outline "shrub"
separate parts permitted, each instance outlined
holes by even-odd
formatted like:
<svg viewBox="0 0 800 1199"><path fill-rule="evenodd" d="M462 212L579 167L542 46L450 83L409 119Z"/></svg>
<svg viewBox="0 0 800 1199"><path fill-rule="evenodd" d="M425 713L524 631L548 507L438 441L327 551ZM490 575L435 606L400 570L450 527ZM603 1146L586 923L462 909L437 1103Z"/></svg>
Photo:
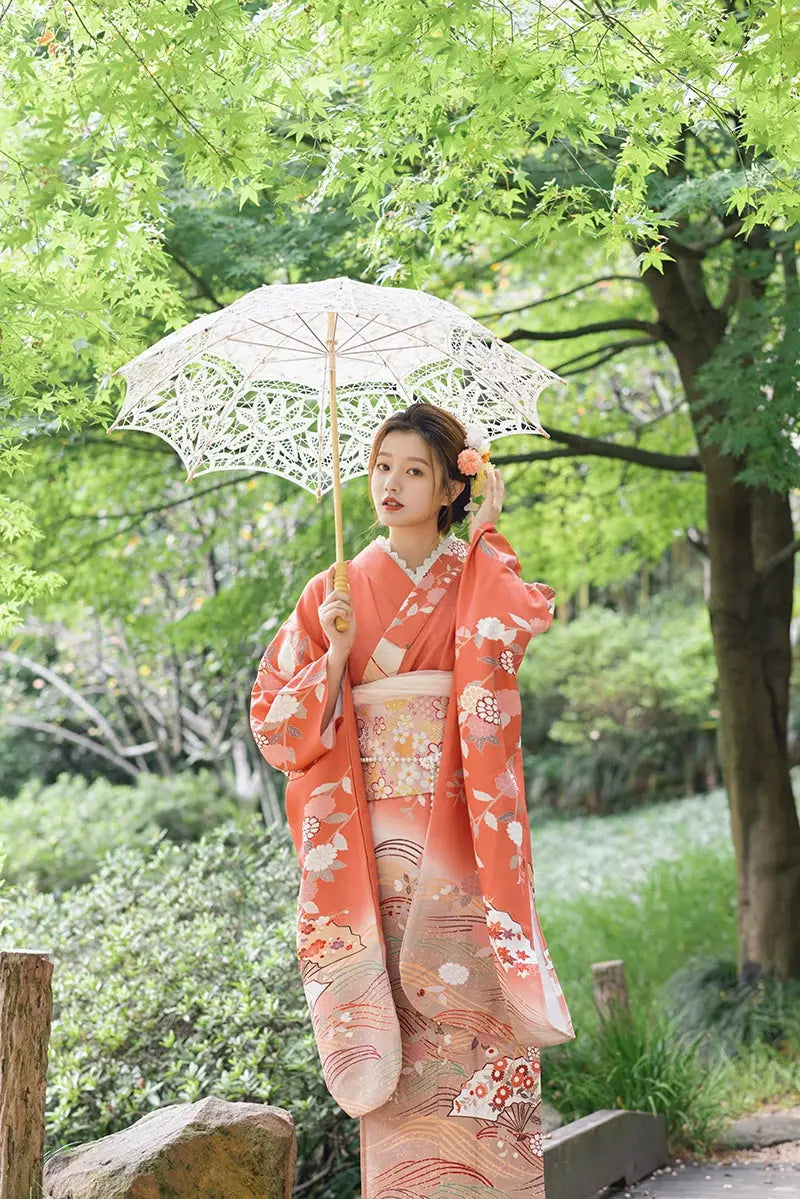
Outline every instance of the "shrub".
<svg viewBox="0 0 800 1199"><path fill-rule="evenodd" d="M703 607L657 601L633 616L595 606L567 625L556 624L535 645L520 669L524 719L523 740L531 805L553 805L560 808L583 806L599 811L668 789L676 793L706 789L716 770L714 691L716 673L707 615Z"/></svg>
<svg viewBox="0 0 800 1199"><path fill-rule="evenodd" d="M33 881L41 890L61 891L87 880L107 852L116 847L146 847L163 835L176 842L196 840L204 831L239 814L238 804L225 796L216 780L206 769L195 773L188 772L167 778L151 774L141 775L133 786L113 784L102 778L90 783L81 775L61 774L54 784L44 787L30 780L13 800L0 799L0 846L6 854L5 873L9 882Z"/></svg>
<svg viewBox="0 0 800 1199"><path fill-rule="evenodd" d="M747 982L738 979L736 965L729 959L709 955L694 958L672 975L665 986L665 995L669 1009L679 1028L681 1037L701 1044L707 1057L718 1051L729 1057L735 1056L742 1048L759 1044L800 1047L800 980L763 977Z"/></svg>
<svg viewBox="0 0 800 1199"><path fill-rule="evenodd" d="M50 950L54 960L54 1009L48 1089L48 1152L66 1143L82 1143L127 1126L153 1108L213 1093L230 1100L272 1103L290 1110L298 1127L300 1184L320 1175L305 1195L351 1196L357 1188L357 1122L344 1118L324 1086L296 961L294 920L298 877L295 854L286 831L252 826L243 832L232 825L214 831L192 846L162 842L151 850L121 849L109 854L90 883L56 897L24 887L3 902L0 930L7 945L36 944Z"/></svg>

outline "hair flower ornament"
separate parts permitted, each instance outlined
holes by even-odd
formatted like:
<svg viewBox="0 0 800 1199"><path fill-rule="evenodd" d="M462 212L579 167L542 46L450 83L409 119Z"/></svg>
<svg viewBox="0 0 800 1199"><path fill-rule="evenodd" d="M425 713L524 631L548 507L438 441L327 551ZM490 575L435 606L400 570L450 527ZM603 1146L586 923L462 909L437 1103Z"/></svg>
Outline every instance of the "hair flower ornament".
<svg viewBox="0 0 800 1199"><path fill-rule="evenodd" d="M486 467L490 460L491 444L488 432L483 426L476 424L466 426L465 449L458 454L457 464L459 471L471 479L470 494L473 497L482 493L486 476ZM475 512L478 506L472 498L466 510Z"/></svg>
<svg viewBox="0 0 800 1199"><path fill-rule="evenodd" d="M466 448L459 453L457 461L458 468L461 473L467 476L477 476L483 465L483 459L476 449Z"/></svg>

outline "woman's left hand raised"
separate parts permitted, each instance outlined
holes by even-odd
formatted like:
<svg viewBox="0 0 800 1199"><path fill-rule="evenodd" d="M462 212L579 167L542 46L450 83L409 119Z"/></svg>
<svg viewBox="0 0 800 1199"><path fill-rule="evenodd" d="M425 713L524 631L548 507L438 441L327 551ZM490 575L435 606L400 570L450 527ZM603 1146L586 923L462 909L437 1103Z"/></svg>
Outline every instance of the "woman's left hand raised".
<svg viewBox="0 0 800 1199"><path fill-rule="evenodd" d="M486 469L485 490L481 505L478 510L470 519L470 534L479 524L490 523L496 524L502 510L504 494L504 483L497 469L489 462Z"/></svg>

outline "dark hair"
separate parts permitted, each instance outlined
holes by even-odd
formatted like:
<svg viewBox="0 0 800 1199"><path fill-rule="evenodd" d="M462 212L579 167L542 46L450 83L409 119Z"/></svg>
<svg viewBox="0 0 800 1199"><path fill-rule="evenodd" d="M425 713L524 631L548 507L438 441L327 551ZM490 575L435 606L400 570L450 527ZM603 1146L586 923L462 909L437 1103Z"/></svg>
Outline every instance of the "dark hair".
<svg viewBox="0 0 800 1199"><path fill-rule="evenodd" d="M446 534L452 526L464 520L471 493L470 478L462 473L457 466L458 455L465 447L466 428L456 416L437 406L424 401L417 401L403 411L394 413L383 422L376 431L369 460L368 476L371 480L381 445L387 434L396 431L410 431L418 433L431 449L434 463L434 472L439 482L458 481L467 484L454 501L441 507L438 516L439 533Z"/></svg>

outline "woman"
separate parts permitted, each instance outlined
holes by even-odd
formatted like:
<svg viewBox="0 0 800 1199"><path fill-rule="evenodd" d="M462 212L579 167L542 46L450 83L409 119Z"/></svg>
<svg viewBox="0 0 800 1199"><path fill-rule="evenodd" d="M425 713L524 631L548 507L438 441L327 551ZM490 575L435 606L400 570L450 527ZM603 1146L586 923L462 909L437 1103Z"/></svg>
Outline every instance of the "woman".
<svg viewBox="0 0 800 1199"><path fill-rule="evenodd" d="M539 1046L567 1041L575 1034L536 916L520 747L520 703L515 674L530 638L550 626L553 591L522 581L516 554L495 528L504 495L499 475L486 466L486 496L471 521L469 546L449 533L466 514L470 488L488 458L488 442L440 408L420 402L384 421L375 436L368 470L372 504L389 537L378 537L348 564L349 595L333 589L332 568L310 579L294 611L263 655L252 695L251 726L261 753L287 776L287 814L301 865L297 951L327 1087L345 1111L361 1118L362 1199L425 1199L445 1187L532 1199L543 1197Z"/></svg>

